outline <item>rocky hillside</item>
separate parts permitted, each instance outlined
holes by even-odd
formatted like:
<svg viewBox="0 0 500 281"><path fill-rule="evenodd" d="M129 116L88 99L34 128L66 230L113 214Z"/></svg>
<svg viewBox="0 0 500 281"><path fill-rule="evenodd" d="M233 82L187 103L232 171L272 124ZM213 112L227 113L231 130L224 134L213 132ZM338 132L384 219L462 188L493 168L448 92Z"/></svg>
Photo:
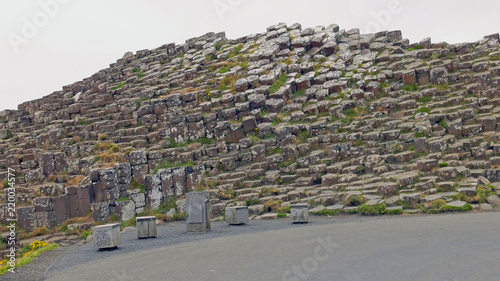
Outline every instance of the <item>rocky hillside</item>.
<svg viewBox="0 0 500 281"><path fill-rule="evenodd" d="M188 40L183 45L167 44L155 49L127 53L108 68L40 99L20 104L17 110L6 110L0 114L0 179L7 178L7 168L16 170L16 193L20 226L28 231L40 226L59 225L70 218L85 216L92 212L94 220L101 221L114 215L127 220L148 209L161 208L172 216L184 212L184 193L194 190L209 190L212 195L212 216L220 216L227 205L249 205L251 214L271 217L287 212L290 203L306 201L317 214L335 214L340 212L387 213L439 212L477 208L487 209L500 201L496 193L500 176L500 56L498 34L487 36L476 42L459 44L433 43L429 38L412 44L398 31L385 31L374 34L360 34L358 29L342 30L335 24L302 29L300 24L280 24L267 28L266 32L229 41L223 33L211 33ZM6 193L1 196L0 217L4 222L7 216Z"/></svg>

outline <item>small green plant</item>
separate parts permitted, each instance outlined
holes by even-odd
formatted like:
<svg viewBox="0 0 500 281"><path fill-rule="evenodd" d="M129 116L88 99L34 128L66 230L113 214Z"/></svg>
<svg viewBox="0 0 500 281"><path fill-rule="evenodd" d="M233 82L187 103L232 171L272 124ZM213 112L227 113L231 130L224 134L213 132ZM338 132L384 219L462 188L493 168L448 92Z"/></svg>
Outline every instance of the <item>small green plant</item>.
<svg viewBox="0 0 500 281"><path fill-rule="evenodd" d="M296 140L295 138L295 143L298 144L307 142L307 140L310 136L308 131L306 130L300 130L297 135Z"/></svg>
<svg viewBox="0 0 500 281"><path fill-rule="evenodd" d="M423 46L419 44L420 45L417 45L414 47L408 49L408 51L418 50L423 49Z"/></svg>
<svg viewBox="0 0 500 281"><path fill-rule="evenodd" d="M215 43L215 48L218 52L221 48L223 46L219 43Z"/></svg>
<svg viewBox="0 0 500 281"><path fill-rule="evenodd" d="M277 218L285 218L288 216L286 214L282 213L278 213L277 216Z"/></svg>
<svg viewBox="0 0 500 281"><path fill-rule="evenodd" d="M144 76L144 72L143 71L139 71L141 72L137 73L137 79L139 80Z"/></svg>
<svg viewBox="0 0 500 281"><path fill-rule="evenodd" d="M227 67L221 67L223 68L219 69L218 73L222 74L225 73L229 72L231 70Z"/></svg>
<svg viewBox="0 0 500 281"><path fill-rule="evenodd" d="M281 87L285 85L288 78L288 76L286 73L282 73L282 74L279 80L277 80L274 84L270 86L269 91L270 94L276 93Z"/></svg>
<svg viewBox="0 0 500 281"><path fill-rule="evenodd" d="M448 125L445 119L441 119L439 122L439 125L445 129L449 128L448 127Z"/></svg>
<svg viewBox="0 0 500 281"><path fill-rule="evenodd" d="M131 200L127 197L122 197L118 199L117 198L116 202L121 202L127 201Z"/></svg>
<svg viewBox="0 0 500 281"><path fill-rule="evenodd" d="M129 189L139 189L140 191L140 193L145 193L145 189L144 185L136 181L135 178L132 178Z"/></svg>
<svg viewBox="0 0 500 281"><path fill-rule="evenodd" d="M55 244L48 244L44 242L41 242L45 244L44 245L43 247L39 247L23 254L23 256L17 259L15 263L16 263L15 267L18 268L27 264L31 262L37 257L41 255L42 253L59 247L59 245ZM8 272L10 268L13 268L4 260L3 260L0 265L0 276ZM27 246L29 246L36 242L40 242L38 240Z"/></svg>
<svg viewBox="0 0 500 281"><path fill-rule="evenodd" d="M359 206L365 203L366 201L366 199L361 195L355 195L357 196L352 196L347 199L345 205L348 206Z"/></svg>
<svg viewBox="0 0 500 281"><path fill-rule="evenodd" d="M417 100L420 103L425 103L430 102L432 101L432 97L428 96L424 96Z"/></svg>
<svg viewBox="0 0 500 281"><path fill-rule="evenodd" d="M249 199L245 201L246 205L247 206L251 206L259 204L259 199Z"/></svg>
<svg viewBox="0 0 500 281"><path fill-rule="evenodd" d="M371 206L369 206L365 204L362 205L357 208L357 212L363 215L382 215L386 213L386 204L382 203L383 204L378 204Z"/></svg>
<svg viewBox="0 0 500 281"><path fill-rule="evenodd" d="M305 96L306 90L299 90L292 94L292 99L300 97Z"/></svg>
<svg viewBox="0 0 500 281"><path fill-rule="evenodd" d="M430 109L427 107L422 107L418 109L417 108L416 113L422 113L424 112L429 114L430 113Z"/></svg>
<svg viewBox="0 0 500 281"><path fill-rule="evenodd" d="M251 138L252 145L259 143L262 141L260 137L256 135L252 134L250 135L249 136L250 140Z"/></svg>
<svg viewBox="0 0 500 281"><path fill-rule="evenodd" d="M439 91L444 91L448 89L449 89L449 85L447 84L441 84L439 85L431 84L427 87L434 88L435 88Z"/></svg>
<svg viewBox="0 0 500 281"><path fill-rule="evenodd" d="M433 209L439 209L445 205L446 205L446 201L442 199L439 199L435 200L430 203L430 207Z"/></svg>
<svg viewBox="0 0 500 281"><path fill-rule="evenodd" d="M264 187L264 189L263 187L259 193L260 198L261 197L264 197L274 195L279 195L279 190L278 188L274 188Z"/></svg>
<svg viewBox="0 0 500 281"><path fill-rule="evenodd" d="M238 45L231 50L228 56L228 58L232 58L238 56L238 55L242 49L243 48L243 44L240 44Z"/></svg>
<svg viewBox="0 0 500 281"><path fill-rule="evenodd" d="M438 164L440 165L438 166L443 167L447 167L450 165L446 162L442 162Z"/></svg>
<svg viewBox="0 0 500 281"><path fill-rule="evenodd" d="M461 207L459 207L447 205L442 206L439 210L441 212L467 212L473 210L473 209L472 205L468 204L468 203Z"/></svg>
<svg viewBox="0 0 500 281"><path fill-rule="evenodd" d="M366 173L366 167L362 165L361 165L357 167L355 172L357 175L361 175Z"/></svg>
<svg viewBox="0 0 500 281"><path fill-rule="evenodd" d="M126 86L127 82L123 82L121 83L116 86L112 88L112 90L116 90L122 88L125 84Z"/></svg>
<svg viewBox="0 0 500 281"><path fill-rule="evenodd" d="M272 199L268 201L264 204L264 209L269 212L273 212L277 210L278 210L279 206L280 208L281 202L273 199Z"/></svg>
<svg viewBox="0 0 500 281"><path fill-rule="evenodd" d="M229 190L221 191L218 193L217 197L224 200L228 200L232 199L236 197L234 190L230 189Z"/></svg>
<svg viewBox="0 0 500 281"><path fill-rule="evenodd" d="M409 85L405 85L403 86L403 90L413 92L418 91L419 88L417 84L413 84Z"/></svg>
<svg viewBox="0 0 500 281"><path fill-rule="evenodd" d="M91 235L93 233L89 230L85 230L85 232L84 230L80 236L80 239L84 240L88 238L87 237Z"/></svg>
<svg viewBox="0 0 500 281"><path fill-rule="evenodd" d="M281 154L283 153L283 149L279 148L274 148L272 149L268 151L267 151L266 155L268 155Z"/></svg>
<svg viewBox="0 0 500 281"><path fill-rule="evenodd" d="M154 169L154 174L157 174L160 169L174 168L183 167L192 167L195 165L193 160L189 160L185 163L177 162L170 162L166 161L157 166L155 170Z"/></svg>
<svg viewBox="0 0 500 281"><path fill-rule="evenodd" d="M234 84L236 80L237 79L233 76L231 75L223 78L220 82L218 88L219 91L234 90Z"/></svg>

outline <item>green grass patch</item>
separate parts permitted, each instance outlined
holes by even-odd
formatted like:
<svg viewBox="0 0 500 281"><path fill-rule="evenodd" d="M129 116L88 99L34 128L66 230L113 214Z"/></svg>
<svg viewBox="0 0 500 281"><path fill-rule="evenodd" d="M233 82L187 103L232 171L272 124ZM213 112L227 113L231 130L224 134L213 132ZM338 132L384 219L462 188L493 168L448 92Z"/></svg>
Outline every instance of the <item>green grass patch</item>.
<svg viewBox="0 0 500 281"><path fill-rule="evenodd" d="M439 122L439 125L445 129L449 128L448 127L448 125L445 119L441 119Z"/></svg>
<svg viewBox="0 0 500 281"><path fill-rule="evenodd" d="M122 197L118 199L117 198L116 202L121 202L127 201L131 200L127 197Z"/></svg>
<svg viewBox="0 0 500 281"><path fill-rule="evenodd" d="M431 84L427 87L431 88L435 88L439 91L443 91L449 89L449 85L447 84L435 85L437 84Z"/></svg>
<svg viewBox="0 0 500 281"><path fill-rule="evenodd" d="M85 232L84 230L80 236L80 239L84 240L88 239L86 238L92 234L91 230L85 230Z"/></svg>
<svg viewBox="0 0 500 281"><path fill-rule="evenodd" d="M145 189L144 185L138 182L133 178L132 178L129 189L139 189L140 191L140 193L145 193Z"/></svg>
<svg viewBox="0 0 500 281"><path fill-rule="evenodd" d="M156 173L161 169L173 168L182 167L193 167L195 164L193 160L190 160L185 163L177 162L170 162L166 161L162 163L154 170L154 174L158 174Z"/></svg>
<svg viewBox="0 0 500 281"><path fill-rule="evenodd" d="M408 51L418 50L423 49L423 46L419 44L420 45L417 45L414 47L408 49Z"/></svg>
<svg viewBox="0 0 500 281"><path fill-rule="evenodd" d="M430 102L432 101L432 97L428 96L424 96L419 99L417 101L421 103L425 103Z"/></svg>
<svg viewBox="0 0 500 281"><path fill-rule="evenodd" d="M112 88L112 90L116 90L122 88L125 84L126 86L127 82L122 82L124 83L121 83L116 86Z"/></svg>
<svg viewBox="0 0 500 281"><path fill-rule="evenodd" d="M249 199L245 201L246 205L246 206L250 206L259 204L259 199Z"/></svg>
<svg viewBox="0 0 500 281"><path fill-rule="evenodd" d="M297 135L295 141L296 144L299 144L307 142L307 140L310 136L308 131L306 130L300 130Z"/></svg>
<svg viewBox="0 0 500 281"><path fill-rule="evenodd" d="M403 86L403 90L413 92L418 91L419 88L417 84L414 84L410 85L405 85Z"/></svg>
<svg viewBox="0 0 500 281"><path fill-rule="evenodd" d="M241 51L243 47L243 44L240 44L238 45L231 50L228 56L228 58L232 58L238 56Z"/></svg>
<svg viewBox="0 0 500 281"><path fill-rule="evenodd" d="M24 255L16 260L16 271L21 267L32 262L34 258L38 257L39 256L43 253L47 251L55 249L59 247L59 245L55 244L50 244L45 247L34 250L30 252L28 252ZM0 269L0 276L8 272L11 267L9 264L5 264L7 265L3 265Z"/></svg>
<svg viewBox="0 0 500 281"><path fill-rule="evenodd" d="M306 90L299 90L292 94L292 99L300 97L305 96Z"/></svg>
<svg viewBox="0 0 500 281"><path fill-rule="evenodd" d="M373 216L378 215L382 215L386 213L386 204L382 203L383 204L378 204L371 206L364 204L358 207L357 210L358 213L364 215L369 215Z"/></svg>
<svg viewBox="0 0 500 281"><path fill-rule="evenodd" d="M236 80L237 79L233 76L232 75L224 77L222 80L221 80L217 89L220 91L233 90L234 90L234 84Z"/></svg>
<svg viewBox="0 0 500 281"><path fill-rule="evenodd" d="M431 111L428 107L422 107L418 109L417 108L416 113L422 113L424 112L430 114L430 110Z"/></svg>
<svg viewBox="0 0 500 281"><path fill-rule="evenodd" d="M231 70L227 67L221 67L223 68L219 69L218 73L222 73L221 74L229 72Z"/></svg>
<svg viewBox="0 0 500 281"><path fill-rule="evenodd" d="M269 91L270 94L276 93L281 87L285 85L288 78L288 76L286 73L282 73L282 74L279 80L278 80L270 86Z"/></svg>
<svg viewBox="0 0 500 281"><path fill-rule="evenodd" d="M467 212L473 210L473 209L472 205L468 204L466 204L462 207L458 207L447 205L442 206L439 210L441 212Z"/></svg>

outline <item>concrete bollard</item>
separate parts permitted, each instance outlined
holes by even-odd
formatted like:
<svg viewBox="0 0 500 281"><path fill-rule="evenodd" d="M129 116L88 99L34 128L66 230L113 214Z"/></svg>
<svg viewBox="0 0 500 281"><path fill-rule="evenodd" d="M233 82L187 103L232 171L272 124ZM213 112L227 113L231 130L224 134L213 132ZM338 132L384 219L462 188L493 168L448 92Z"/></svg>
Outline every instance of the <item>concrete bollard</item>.
<svg viewBox="0 0 500 281"><path fill-rule="evenodd" d="M136 223L137 235L138 239L145 238L156 238L157 236L156 217L154 216L146 216L144 217L137 217L136 219Z"/></svg>
<svg viewBox="0 0 500 281"><path fill-rule="evenodd" d="M309 219L308 206L307 204L294 204L290 206L291 215L292 219L292 223L308 223Z"/></svg>
<svg viewBox="0 0 500 281"><path fill-rule="evenodd" d="M248 206L237 206L235 207L227 207L225 210L226 220L229 225L235 225L248 224L249 216Z"/></svg>
<svg viewBox="0 0 500 281"><path fill-rule="evenodd" d="M94 249L99 249L114 248L121 244L121 239L120 224L116 223L114 224L110 224L97 226L92 228L93 241Z"/></svg>
<svg viewBox="0 0 500 281"><path fill-rule="evenodd" d="M186 202L187 220L187 232L206 232L206 230L211 228L210 221L210 213L211 209L210 200L210 192L191 192L187 194Z"/></svg>

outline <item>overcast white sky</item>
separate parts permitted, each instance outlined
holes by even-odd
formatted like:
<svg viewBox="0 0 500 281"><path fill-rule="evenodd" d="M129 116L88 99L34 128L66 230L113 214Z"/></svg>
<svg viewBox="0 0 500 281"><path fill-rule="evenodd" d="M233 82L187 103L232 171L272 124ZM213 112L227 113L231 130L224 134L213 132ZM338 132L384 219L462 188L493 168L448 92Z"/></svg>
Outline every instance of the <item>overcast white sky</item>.
<svg viewBox="0 0 500 281"><path fill-rule="evenodd" d="M404 37L414 42L430 36L434 42L445 41L449 43L470 42L500 31L500 1L428 0L244 0L185 0L181 1L141 0L0 0L0 109L14 109L22 102L42 97L60 89L65 85L81 80L107 67L126 52L144 49L152 49L171 42L182 44L187 39L211 32L225 31L228 38L233 39L250 34L264 32L268 26L283 22L290 25L298 21L304 28L335 23L346 29L357 27L364 33L375 30L402 30Z"/></svg>

